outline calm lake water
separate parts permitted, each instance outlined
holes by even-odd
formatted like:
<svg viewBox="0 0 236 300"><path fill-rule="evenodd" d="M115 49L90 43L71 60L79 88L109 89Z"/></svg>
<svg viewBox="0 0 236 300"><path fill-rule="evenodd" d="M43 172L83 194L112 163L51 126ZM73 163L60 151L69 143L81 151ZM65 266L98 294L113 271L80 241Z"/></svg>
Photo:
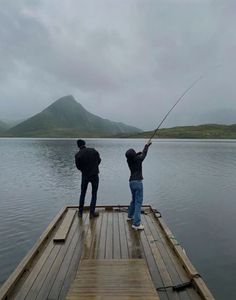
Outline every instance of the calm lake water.
<svg viewBox="0 0 236 300"><path fill-rule="evenodd" d="M145 202L149 203L162 212L163 217L176 237L184 248L193 263L217 299L236 299L236 241L235 237L236 215L236 141L172 140L155 140L152 145L144 164L144 194ZM74 165L74 155L77 150L76 141L72 139L61 140L21 139L0 139L0 286L33 245L55 215L65 205L78 203L80 181L81 177ZM89 139L86 144L99 150L102 160L100 171L100 186L98 196L98 204L127 204L130 200L130 193L128 183L129 174L124 154L127 149L131 147L141 151L145 140L137 140ZM89 194L85 202L90 203Z"/></svg>

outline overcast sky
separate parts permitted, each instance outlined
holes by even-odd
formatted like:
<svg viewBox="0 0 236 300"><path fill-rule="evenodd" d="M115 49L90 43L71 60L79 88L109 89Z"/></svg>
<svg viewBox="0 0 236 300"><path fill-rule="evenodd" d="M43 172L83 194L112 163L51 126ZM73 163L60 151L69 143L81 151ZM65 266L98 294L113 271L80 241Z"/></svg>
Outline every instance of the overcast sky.
<svg viewBox="0 0 236 300"><path fill-rule="evenodd" d="M216 121L236 124L236 0L68 0L64 1L52 0L0 0L0 119L20 119L29 117L38 112L62 96L71 94L88 110L102 117L124 122L145 129L153 129L188 86L202 74L206 74L205 78L199 82L176 108L162 127Z"/></svg>

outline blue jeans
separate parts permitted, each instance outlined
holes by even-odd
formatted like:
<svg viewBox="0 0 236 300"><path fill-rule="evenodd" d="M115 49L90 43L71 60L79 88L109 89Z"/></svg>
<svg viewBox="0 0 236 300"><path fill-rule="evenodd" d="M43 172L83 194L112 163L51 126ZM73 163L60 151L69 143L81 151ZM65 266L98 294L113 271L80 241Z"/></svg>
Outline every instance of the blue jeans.
<svg viewBox="0 0 236 300"><path fill-rule="evenodd" d="M141 224L141 209L143 201L143 184L141 180L136 180L134 181L130 181L129 183L131 191L132 196L132 200L128 209L128 216L129 218L133 218L133 225L138 226Z"/></svg>

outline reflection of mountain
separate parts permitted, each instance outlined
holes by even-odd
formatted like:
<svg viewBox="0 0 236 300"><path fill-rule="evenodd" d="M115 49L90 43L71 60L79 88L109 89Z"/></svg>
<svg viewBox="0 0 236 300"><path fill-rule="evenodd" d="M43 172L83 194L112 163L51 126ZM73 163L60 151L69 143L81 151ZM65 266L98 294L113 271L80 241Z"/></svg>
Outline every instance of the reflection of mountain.
<svg viewBox="0 0 236 300"><path fill-rule="evenodd" d="M40 113L37 114L23 122L12 128L5 133L9 136L26 137L75 137L79 136L94 137L102 137L128 133L140 132L140 130L134 127L126 125L122 123L114 122L97 116L89 112L71 96L66 96L59 99Z"/></svg>
<svg viewBox="0 0 236 300"><path fill-rule="evenodd" d="M36 162L40 164L39 172L45 172L40 174L48 179L49 185L57 188L58 189L66 189L77 192L78 184L77 180L78 171L75 166L74 156L78 149L76 142L76 140L40 140L33 140L32 144L34 153L37 158Z"/></svg>

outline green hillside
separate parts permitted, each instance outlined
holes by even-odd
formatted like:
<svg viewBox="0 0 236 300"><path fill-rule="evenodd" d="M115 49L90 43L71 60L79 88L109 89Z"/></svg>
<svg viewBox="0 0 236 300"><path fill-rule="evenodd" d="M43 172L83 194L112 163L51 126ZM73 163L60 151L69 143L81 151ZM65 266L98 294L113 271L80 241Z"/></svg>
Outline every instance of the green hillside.
<svg viewBox="0 0 236 300"><path fill-rule="evenodd" d="M207 124L203 125L193 126L182 126L170 128L159 129L155 137L160 138L165 138L188 139L236 139L236 124L230 125ZM143 132L137 134L131 135L126 135L126 137L139 138L148 138L152 135L153 131Z"/></svg>
<svg viewBox="0 0 236 300"><path fill-rule="evenodd" d="M112 136L118 134L125 134L138 132L142 131L140 129L117 122L113 122L109 120L99 117L89 112L71 96L66 96L59 99L41 112L12 128L6 132L6 136L19 137L95 137L101 137Z"/></svg>

